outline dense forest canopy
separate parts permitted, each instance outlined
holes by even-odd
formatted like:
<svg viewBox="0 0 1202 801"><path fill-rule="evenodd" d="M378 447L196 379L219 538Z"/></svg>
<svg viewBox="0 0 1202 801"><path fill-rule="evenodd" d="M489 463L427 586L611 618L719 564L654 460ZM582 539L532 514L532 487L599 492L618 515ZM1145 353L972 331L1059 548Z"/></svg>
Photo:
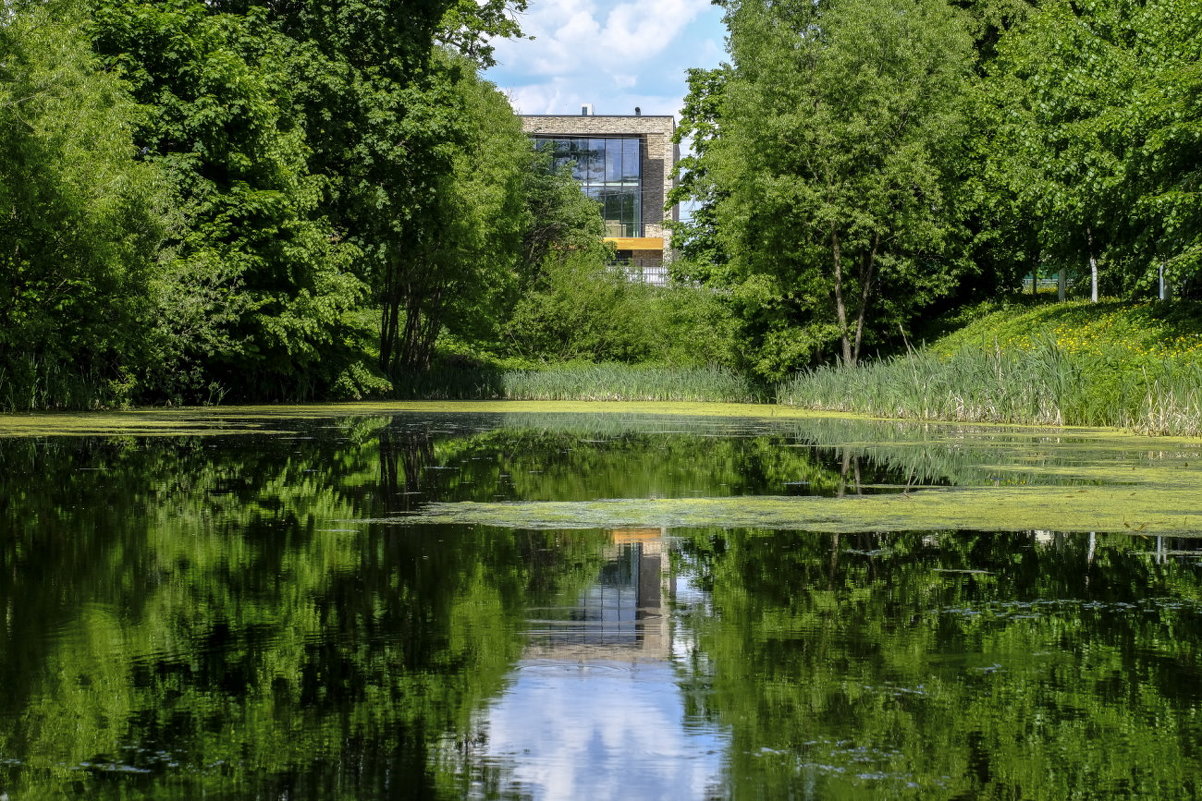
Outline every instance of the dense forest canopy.
<svg viewBox="0 0 1202 801"><path fill-rule="evenodd" d="M936 313L1017 292L1026 278L1059 277L1067 293L1128 299L1195 292L1202 261L1202 5L1195 0L724 0L730 63L691 71L678 136L691 145L670 200L695 208L675 232L674 288L633 285L613 266L595 204L533 150L505 96L481 77L497 37L518 37L523 0L328 0L295 4L249 0L9 0L0 29L0 408L75 407L125 403L350 398L405 392L411 378L458 362L535 365L572 360L721 365L761 381L778 381L800 368L888 353Z"/></svg>

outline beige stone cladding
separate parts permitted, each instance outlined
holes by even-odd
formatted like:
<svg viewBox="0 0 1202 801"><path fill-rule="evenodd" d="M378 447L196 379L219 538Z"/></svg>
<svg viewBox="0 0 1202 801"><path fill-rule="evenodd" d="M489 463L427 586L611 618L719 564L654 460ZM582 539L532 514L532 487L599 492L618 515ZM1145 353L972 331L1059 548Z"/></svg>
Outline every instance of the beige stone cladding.
<svg viewBox="0 0 1202 801"><path fill-rule="evenodd" d="M678 220L678 210L674 205L666 216L664 210L667 191L673 186L673 174L679 155L679 148L672 140L675 127L674 116L606 115L583 115L526 115L522 117L524 130L531 135L560 136L639 136L643 142L642 222L644 227L643 236L668 238L670 234L664 227L664 219Z"/></svg>

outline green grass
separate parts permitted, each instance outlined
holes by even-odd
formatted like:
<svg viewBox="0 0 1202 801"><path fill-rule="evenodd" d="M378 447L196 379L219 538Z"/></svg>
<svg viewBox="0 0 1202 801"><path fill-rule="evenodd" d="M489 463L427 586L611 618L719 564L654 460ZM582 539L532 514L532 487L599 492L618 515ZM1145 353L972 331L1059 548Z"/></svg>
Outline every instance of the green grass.
<svg viewBox="0 0 1202 801"><path fill-rule="evenodd" d="M764 399L749 380L726 368L714 367L671 367L609 363L605 364L579 364L523 369L494 367L452 366L441 367L421 376L405 377L393 383L398 397L438 400L490 399L525 400L734 402L754 402Z"/></svg>
<svg viewBox="0 0 1202 801"><path fill-rule="evenodd" d="M912 354L849 368L827 367L801 373L778 387L778 402L812 409L846 411L891 418L1055 425L1119 426L1144 433L1202 436L1202 321L1197 304L1140 305L1070 303L994 312Z"/></svg>
<svg viewBox="0 0 1202 801"><path fill-rule="evenodd" d="M946 356L966 348L999 348L1005 351L1029 349L1039 342L1052 340L1069 352L1129 351L1132 356L1147 355L1176 356L1194 354L1202 358L1202 304L1190 302L1160 303L1153 302L1135 303L1104 302L1096 304L1081 300L1068 302L995 306L991 303L979 310L967 310L961 316L968 324L932 343L931 349Z"/></svg>

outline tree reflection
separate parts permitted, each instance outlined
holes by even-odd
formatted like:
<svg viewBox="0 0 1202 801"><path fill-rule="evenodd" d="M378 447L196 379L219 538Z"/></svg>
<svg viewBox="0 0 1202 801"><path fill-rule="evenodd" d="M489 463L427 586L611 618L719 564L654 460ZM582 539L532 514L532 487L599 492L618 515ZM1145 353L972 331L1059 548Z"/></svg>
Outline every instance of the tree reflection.
<svg viewBox="0 0 1202 801"><path fill-rule="evenodd" d="M1189 558L1156 561L1155 543L1112 534L1090 538L1042 534L945 534L838 535L696 532L687 540L684 558L711 589L714 614L693 619L709 667L699 679L712 687L709 715L733 731L727 790L735 797L859 798L1195 798L1200 765L1194 744L1202 730L1196 711L1202 702L1198 645L1202 617L1197 544L1177 542Z"/></svg>
<svg viewBox="0 0 1202 801"><path fill-rule="evenodd" d="M514 788L507 765L487 759L480 713L516 683L511 669L529 653L530 608L558 608L585 596L615 551L608 533L390 526L376 521L435 501L549 500L902 491L916 484L993 481L1002 452L1008 481L1030 481L1019 462L1052 462L1032 438L994 436L929 449L920 430L844 423L657 425L571 420L451 423L440 418L316 420L289 436L0 440L0 790L13 798L338 798L502 796ZM1200 573L1192 542L1099 535L940 533L828 535L716 531L686 532L677 560L706 602L681 607L666 681L684 675L672 714L730 731L727 794L737 797L893 797L950 798L1192 797L1198 769ZM1069 461L1055 481L1093 480ZM650 618L634 630L640 647L653 641ZM631 571L627 585L650 597Z"/></svg>
<svg viewBox="0 0 1202 801"><path fill-rule="evenodd" d="M80 792L92 797L270 797L275 798L458 797L464 780L439 744L448 736L470 737L471 712L500 689L521 648L525 607L578 584L594 571L606 539L595 534L431 528L418 532L352 523L395 505L434 457L430 438L392 438L362 431L338 439L234 441L161 441L6 443L0 593L6 624L0 631L0 788L14 798L49 798Z"/></svg>

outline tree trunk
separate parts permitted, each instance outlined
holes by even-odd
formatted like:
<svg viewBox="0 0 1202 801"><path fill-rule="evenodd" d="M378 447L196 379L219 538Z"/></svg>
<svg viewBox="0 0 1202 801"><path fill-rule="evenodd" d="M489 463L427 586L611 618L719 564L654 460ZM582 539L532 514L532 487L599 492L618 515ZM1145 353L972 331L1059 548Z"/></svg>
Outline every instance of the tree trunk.
<svg viewBox="0 0 1202 801"><path fill-rule="evenodd" d="M401 372L424 372L430 368L436 339L441 327L441 308L442 288L437 286L427 294L423 289L410 284L405 294L405 324L398 351L395 355L394 368Z"/></svg>
<svg viewBox="0 0 1202 801"><path fill-rule="evenodd" d="M875 258L879 245L879 234L874 236L872 251L865 256L865 258L861 265L861 284L860 303L858 311L855 331L854 348L852 354L852 364L857 363L860 355L866 312L871 296L871 286L875 276Z"/></svg>
<svg viewBox="0 0 1202 801"><path fill-rule="evenodd" d="M1091 274L1091 302L1098 303L1098 268L1093 246L1092 233L1091 229L1087 227L1088 256Z"/></svg>
<svg viewBox="0 0 1202 801"><path fill-rule="evenodd" d="M852 351L848 325L846 307L843 295L843 275L840 242L837 233L832 230L831 237L835 276L834 287L837 320L841 336L843 364L849 366L855 363Z"/></svg>
<svg viewBox="0 0 1202 801"><path fill-rule="evenodd" d="M385 266L384 286L381 297L382 313L380 331L380 343L379 364L381 371L387 374L391 371L396 352L400 307L400 299L398 289L398 266L391 255Z"/></svg>

